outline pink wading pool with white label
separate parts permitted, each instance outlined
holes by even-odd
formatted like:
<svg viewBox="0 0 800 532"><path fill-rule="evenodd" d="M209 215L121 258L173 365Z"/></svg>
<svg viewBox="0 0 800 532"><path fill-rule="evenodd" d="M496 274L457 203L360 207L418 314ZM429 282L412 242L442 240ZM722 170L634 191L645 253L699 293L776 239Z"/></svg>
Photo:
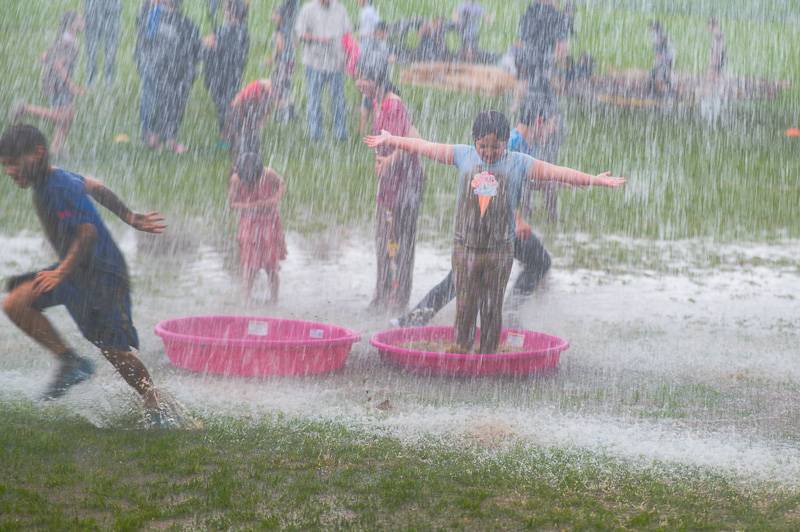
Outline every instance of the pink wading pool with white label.
<svg viewBox="0 0 800 532"><path fill-rule="evenodd" d="M382 359L405 370L419 373L458 376L509 375L526 375L556 369L560 358L560 353L569 347L569 343L564 339L544 333L517 329L502 329L500 347L502 352L491 354L476 354L427 351L411 348L408 344L421 343L453 343L454 329L450 327L412 327L387 330L374 335L369 343L377 348ZM480 330L477 332L476 344L479 339Z"/></svg>
<svg viewBox="0 0 800 532"><path fill-rule="evenodd" d="M344 365L353 344L361 339L357 333L341 327L315 322L265 317L231 316L197 316L162 321L155 328L155 334L161 337L164 343L167 356L175 366L193 371L227 375L250 376L291 375L299 376L331 372L340 368Z"/></svg>

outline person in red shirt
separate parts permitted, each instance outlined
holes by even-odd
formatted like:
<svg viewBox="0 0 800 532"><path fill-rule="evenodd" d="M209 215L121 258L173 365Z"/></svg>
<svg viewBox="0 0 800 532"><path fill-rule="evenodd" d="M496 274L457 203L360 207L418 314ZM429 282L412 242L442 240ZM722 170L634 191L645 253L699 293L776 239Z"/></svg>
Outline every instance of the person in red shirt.
<svg viewBox="0 0 800 532"><path fill-rule="evenodd" d="M417 155L381 145L375 152L376 158L375 165L378 182L376 202L376 228L377 276L375 294L370 307L397 312L405 309L409 301L412 283L418 217L425 181L425 175ZM359 65L359 76L357 86L362 94L373 103L373 135L387 130L395 135L415 137L419 135L412 123L406 108L396 88L391 84L388 74L388 62L361 61Z"/></svg>
<svg viewBox="0 0 800 532"><path fill-rule="evenodd" d="M246 297L250 300L256 275L262 269L266 272L270 282L270 294L271 302L277 302L279 294L279 262L285 259L287 255L284 233L279 212L279 204L284 192L284 180L273 168L265 168L259 154L248 152L242 154L237 158L229 187L229 203L231 208L239 210L240 216L237 238L239 243L241 271Z"/></svg>

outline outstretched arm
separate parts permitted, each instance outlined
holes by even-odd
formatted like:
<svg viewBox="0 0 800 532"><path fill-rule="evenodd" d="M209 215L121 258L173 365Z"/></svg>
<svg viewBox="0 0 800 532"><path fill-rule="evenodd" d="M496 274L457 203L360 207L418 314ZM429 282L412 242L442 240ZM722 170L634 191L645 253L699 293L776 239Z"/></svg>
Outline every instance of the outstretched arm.
<svg viewBox="0 0 800 532"><path fill-rule="evenodd" d="M364 137L364 143L371 148L376 148L382 145L393 147L412 153L421 155L438 162L449 165L454 163L454 145L450 144L443 144L431 142L421 138L395 136L384 130L378 135Z"/></svg>
<svg viewBox="0 0 800 532"><path fill-rule="evenodd" d="M594 186L617 187L621 186L625 184L625 178L612 176L610 172L605 172L595 176L578 171L570 168L559 166L539 160L537 160L530 167L528 171L528 178L533 181L551 181L563 183L575 186Z"/></svg>
<svg viewBox="0 0 800 532"><path fill-rule="evenodd" d="M97 231L95 226L86 222L78 227L76 236L70 246L65 256L59 263L55 269L42 271L36 274L33 283L33 291L36 296L49 292L55 288L65 279L75 272L79 264L83 263L85 259L89 256L93 249L97 240Z"/></svg>
<svg viewBox="0 0 800 532"><path fill-rule="evenodd" d="M162 233L166 228L163 217L158 212L151 212L143 214L132 212L116 195L112 190L107 187L100 181L91 177L84 177L86 192L101 205L113 213L126 223L131 226L140 231L154 233Z"/></svg>

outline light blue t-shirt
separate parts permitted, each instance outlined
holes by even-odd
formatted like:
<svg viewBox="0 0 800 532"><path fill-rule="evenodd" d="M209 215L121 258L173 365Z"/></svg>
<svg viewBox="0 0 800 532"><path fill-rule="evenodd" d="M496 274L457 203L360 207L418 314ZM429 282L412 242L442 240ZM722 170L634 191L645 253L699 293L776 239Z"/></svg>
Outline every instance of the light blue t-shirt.
<svg viewBox="0 0 800 532"><path fill-rule="evenodd" d="M528 179L528 172L536 160L532 157L523 153L507 151L497 162L488 165L483 162L474 146L470 145L454 145L454 164L459 170L459 179L457 203L460 207L466 199L465 194L477 195L471 184L474 177L486 171L502 183L501 189L505 202L505 235L496 235L497 241L513 242L515 233L514 214L520 201ZM464 242L469 236L463 233L463 224L457 211L455 227L455 241Z"/></svg>
<svg viewBox="0 0 800 532"><path fill-rule="evenodd" d="M511 152L519 152L535 158L539 158L539 149L538 145L531 146L524 138L517 129L513 129L511 132L507 148Z"/></svg>

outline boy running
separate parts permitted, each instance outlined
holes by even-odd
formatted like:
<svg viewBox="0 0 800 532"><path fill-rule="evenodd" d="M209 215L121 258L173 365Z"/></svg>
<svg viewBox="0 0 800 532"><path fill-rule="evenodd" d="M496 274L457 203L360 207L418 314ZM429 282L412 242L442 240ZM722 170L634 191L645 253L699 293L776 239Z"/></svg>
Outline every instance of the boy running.
<svg viewBox="0 0 800 532"><path fill-rule="evenodd" d="M90 359L76 354L63 340L43 313L45 309L59 305L65 306L85 338L96 345L124 379L143 399L151 421L158 425L166 423L158 395L148 371L133 351L138 348L139 340L131 319L130 288L127 267L123 257L90 199L94 199L132 227L144 232L161 233L165 228L162 217L156 212L144 214L132 213L114 193L99 181L50 166L47 142L42 133L33 126L22 124L9 127L0 138L0 161L5 172L19 188L33 188L33 204L47 237L59 257L57 263L40 271L11 278L8 284L8 294L3 301L3 310L21 330L56 356L59 362L57 373L41 397L46 401L60 398L73 386L91 377L96 367Z"/></svg>

